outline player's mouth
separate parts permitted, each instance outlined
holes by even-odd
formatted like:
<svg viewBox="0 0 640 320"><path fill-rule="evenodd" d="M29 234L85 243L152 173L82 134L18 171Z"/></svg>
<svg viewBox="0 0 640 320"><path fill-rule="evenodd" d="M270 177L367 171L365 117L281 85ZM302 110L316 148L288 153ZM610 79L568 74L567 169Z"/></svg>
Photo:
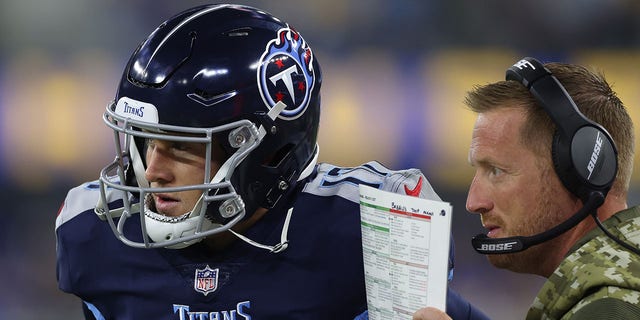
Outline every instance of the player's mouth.
<svg viewBox="0 0 640 320"><path fill-rule="evenodd" d="M178 215L177 209L179 208L181 202L179 198L172 196L168 194L163 194L153 194L153 197L156 211L159 213L170 216Z"/></svg>

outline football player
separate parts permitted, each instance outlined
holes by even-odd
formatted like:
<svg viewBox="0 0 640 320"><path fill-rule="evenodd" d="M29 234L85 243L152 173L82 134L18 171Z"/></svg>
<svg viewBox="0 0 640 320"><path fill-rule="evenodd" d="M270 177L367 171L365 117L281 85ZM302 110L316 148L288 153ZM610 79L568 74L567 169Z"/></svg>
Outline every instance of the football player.
<svg viewBox="0 0 640 320"><path fill-rule="evenodd" d="M115 160L101 171L99 179L76 187L69 192L56 222L57 248L57 275L60 289L81 298L86 319L353 319L367 309L361 243L358 184L363 184L404 194L405 187L422 198L439 199L425 177L416 169L393 171L374 161L352 169L317 163L319 148L317 144L322 76L317 57L296 29L262 10L240 5L206 5L189 9L165 21L138 46L125 67L114 101L107 106L103 121L114 132ZM460 319L478 318L483 315L451 291L448 297L449 312Z"/></svg>

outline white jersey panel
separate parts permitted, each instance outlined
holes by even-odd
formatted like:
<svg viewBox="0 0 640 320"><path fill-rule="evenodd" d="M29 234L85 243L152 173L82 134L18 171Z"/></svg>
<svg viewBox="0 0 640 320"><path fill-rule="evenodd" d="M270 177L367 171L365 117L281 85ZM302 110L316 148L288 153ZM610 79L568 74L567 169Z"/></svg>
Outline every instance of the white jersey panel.
<svg viewBox="0 0 640 320"><path fill-rule="evenodd" d="M440 197L436 193L426 178L419 169L391 170L376 161L371 161L357 167L338 167L330 164L324 163L319 164L316 177L305 185L303 191L309 193L321 196L328 196L337 195L353 202L359 202L359 184L365 184L383 190L401 194L407 194L421 197L427 199L441 201Z"/></svg>
<svg viewBox="0 0 640 320"><path fill-rule="evenodd" d="M59 226L70 220L76 216L88 210L93 210L98 202L100 194L99 181L95 181L87 182L75 187L68 192L63 205L58 216L57 215L55 228L57 230ZM122 198L121 196L122 192L113 192L109 189L107 192L107 198L109 203Z"/></svg>

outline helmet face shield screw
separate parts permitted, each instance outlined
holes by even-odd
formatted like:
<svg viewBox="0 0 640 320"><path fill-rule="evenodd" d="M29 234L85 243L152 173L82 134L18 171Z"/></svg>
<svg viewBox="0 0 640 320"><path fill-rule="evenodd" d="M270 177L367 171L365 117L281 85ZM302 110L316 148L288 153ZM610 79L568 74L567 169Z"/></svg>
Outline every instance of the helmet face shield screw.
<svg viewBox="0 0 640 320"><path fill-rule="evenodd" d="M241 209L241 204L235 199L228 199L221 205L219 209L220 215L224 218L229 218L235 216Z"/></svg>
<svg viewBox="0 0 640 320"><path fill-rule="evenodd" d="M236 135L235 140L236 145L240 145L244 144L244 143L246 140L244 136L239 134L240 135Z"/></svg>
<svg viewBox="0 0 640 320"><path fill-rule="evenodd" d="M251 137L251 132L249 128L245 126L242 126L232 131L229 135L229 144L234 148L239 148L246 144L249 140L249 137Z"/></svg>

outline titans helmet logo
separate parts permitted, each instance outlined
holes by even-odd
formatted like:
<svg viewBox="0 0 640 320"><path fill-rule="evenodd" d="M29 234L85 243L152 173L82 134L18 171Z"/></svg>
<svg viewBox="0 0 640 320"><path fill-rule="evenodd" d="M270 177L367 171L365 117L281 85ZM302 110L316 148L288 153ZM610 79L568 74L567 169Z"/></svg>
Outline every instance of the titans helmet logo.
<svg viewBox="0 0 640 320"><path fill-rule="evenodd" d="M308 105L315 82L315 77L312 63L313 53L299 33L289 28L282 28L277 33L277 37L267 43L265 50L260 59L257 74L257 79L261 97L270 110L276 103L282 102L288 106L280 113L279 117L288 120L296 119L303 114Z"/></svg>

